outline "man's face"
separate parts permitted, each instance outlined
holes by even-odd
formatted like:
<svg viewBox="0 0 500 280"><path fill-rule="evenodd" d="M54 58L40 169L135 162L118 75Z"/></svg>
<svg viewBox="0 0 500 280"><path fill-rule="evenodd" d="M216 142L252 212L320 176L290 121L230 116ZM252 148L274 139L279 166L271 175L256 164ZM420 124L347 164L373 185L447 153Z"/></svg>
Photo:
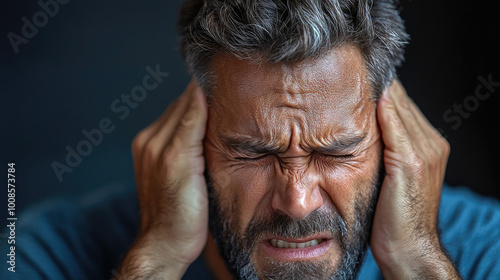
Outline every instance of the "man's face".
<svg viewBox="0 0 500 280"><path fill-rule="evenodd" d="M210 101L208 128L205 143L210 199L211 230L230 270L237 278L322 279L352 277L358 269L367 246L378 185L382 145L376 118L376 103L372 97L361 53L356 47L346 46L335 49L318 59L312 59L290 66L263 62L259 64L224 54L217 55L213 60L212 69L216 76Z"/></svg>

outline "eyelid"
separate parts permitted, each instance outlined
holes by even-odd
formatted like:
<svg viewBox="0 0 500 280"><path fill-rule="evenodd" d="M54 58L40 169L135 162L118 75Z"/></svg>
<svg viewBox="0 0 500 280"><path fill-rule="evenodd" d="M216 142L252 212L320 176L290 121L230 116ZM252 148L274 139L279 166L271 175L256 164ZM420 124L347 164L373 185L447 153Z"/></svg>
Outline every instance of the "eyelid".
<svg viewBox="0 0 500 280"><path fill-rule="evenodd" d="M355 157L355 155L353 154L340 154L336 155L332 154L327 154L321 153L320 155L325 157L338 159L339 160L349 160ZM257 161L265 158L271 155L269 154L263 154L261 155L257 155L253 157L244 157L246 156L235 157L236 160L249 161Z"/></svg>
<svg viewBox="0 0 500 280"><path fill-rule="evenodd" d="M264 154L262 155L257 155L253 157L235 157L236 160L251 161L256 161L264 158L270 155L268 154Z"/></svg>
<svg viewBox="0 0 500 280"><path fill-rule="evenodd" d="M335 154L327 154L323 153L320 155L332 158L340 159L344 160L348 160L354 158L355 156L355 154Z"/></svg>

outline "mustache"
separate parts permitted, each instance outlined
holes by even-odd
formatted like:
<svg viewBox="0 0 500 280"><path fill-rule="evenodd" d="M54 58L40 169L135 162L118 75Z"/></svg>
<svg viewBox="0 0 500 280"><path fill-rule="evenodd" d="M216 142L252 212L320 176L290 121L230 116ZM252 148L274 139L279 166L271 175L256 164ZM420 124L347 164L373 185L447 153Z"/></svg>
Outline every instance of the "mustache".
<svg viewBox="0 0 500 280"><path fill-rule="evenodd" d="M266 236L279 236L292 239L306 238L317 233L325 233L338 240L340 244L344 244L349 234L346 222L342 218L337 212L321 209L316 209L303 219L299 220L294 220L287 215L279 211L275 211L266 218L254 218L250 223L243 238L245 238L248 248L254 248L257 242Z"/></svg>

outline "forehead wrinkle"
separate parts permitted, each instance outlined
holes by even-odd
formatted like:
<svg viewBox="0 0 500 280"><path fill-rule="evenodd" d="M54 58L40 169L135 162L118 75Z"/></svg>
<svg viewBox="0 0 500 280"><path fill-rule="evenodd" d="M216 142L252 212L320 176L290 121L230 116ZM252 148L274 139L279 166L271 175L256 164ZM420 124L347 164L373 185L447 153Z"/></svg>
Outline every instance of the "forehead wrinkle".
<svg viewBox="0 0 500 280"><path fill-rule="evenodd" d="M318 93L304 91L299 93L295 92L286 91L282 93L276 93L282 95L282 100L276 105L272 107L274 108L293 109L306 112L304 113L310 113L311 109L310 102L311 104L311 99L318 98Z"/></svg>
<svg viewBox="0 0 500 280"><path fill-rule="evenodd" d="M219 100L217 108L213 108L209 111L218 117L213 119L213 127L220 127L216 131L224 130L228 134L244 134L258 140L259 144L270 143L275 146L288 147L290 143L289 121L293 119L288 117L302 115L307 122L302 124L299 144L306 146L322 145L329 142L327 133L335 135L349 128L358 130L366 127L365 122L373 116L364 114L365 103L368 89L364 72L359 69L357 56L348 58L335 56L326 60L294 65L282 71L284 65L268 64L263 61L259 63L248 63L229 56L227 60L219 57L218 78L214 88L221 92L216 95L224 99ZM313 137L313 131L317 132L317 137ZM285 113L288 118L282 118ZM288 78L284 73L288 73Z"/></svg>
<svg viewBox="0 0 500 280"><path fill-rule="evenodd" d="M287 107L295 109L307 109L304 103L308 103L307 99L312 97L314 95L321 95L322 89L330 87L329 86L330 79L325 77L324 73L325 69L316 69L321 63L317 64L319 60L311 58L307 60L293 65L282 64L278 71L273 71L273 73L276 77L272 86L272 91L283 98L282 102L283 104L278 107Z"/></svg>
<svg viewBox="0 0 500 280"><path fill-rule="evenodd" d="M286 94L292 93L293 94L299 94L304 92L304 85L308 83L303 79L303 78L300 72L296 72L293 67L283 64L280 68L279 75L281 76L276 85L279 91Z"/></svg>

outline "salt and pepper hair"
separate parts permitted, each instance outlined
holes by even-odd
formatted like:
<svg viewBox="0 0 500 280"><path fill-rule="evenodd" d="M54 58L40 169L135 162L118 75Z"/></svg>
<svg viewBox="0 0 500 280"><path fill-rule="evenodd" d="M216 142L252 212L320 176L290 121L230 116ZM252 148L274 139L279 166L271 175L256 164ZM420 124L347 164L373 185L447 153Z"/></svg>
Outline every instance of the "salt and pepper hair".
<svg viewBox="0 0 500 280"><path fill-rule="evenodd" d="M374 96L376 99L397 74L395 68L403 62L403 48L408 39L403 22L399 14L394 0L186 0L181 8L178 24L181 52L186 63L188 71L209 95L214 76L210 69L210 64L214 55L218 53L229 53L241 59L247 59L292 65L309 58L320 57L331 49L347 44L355 44L361 50Z"/></svg>

